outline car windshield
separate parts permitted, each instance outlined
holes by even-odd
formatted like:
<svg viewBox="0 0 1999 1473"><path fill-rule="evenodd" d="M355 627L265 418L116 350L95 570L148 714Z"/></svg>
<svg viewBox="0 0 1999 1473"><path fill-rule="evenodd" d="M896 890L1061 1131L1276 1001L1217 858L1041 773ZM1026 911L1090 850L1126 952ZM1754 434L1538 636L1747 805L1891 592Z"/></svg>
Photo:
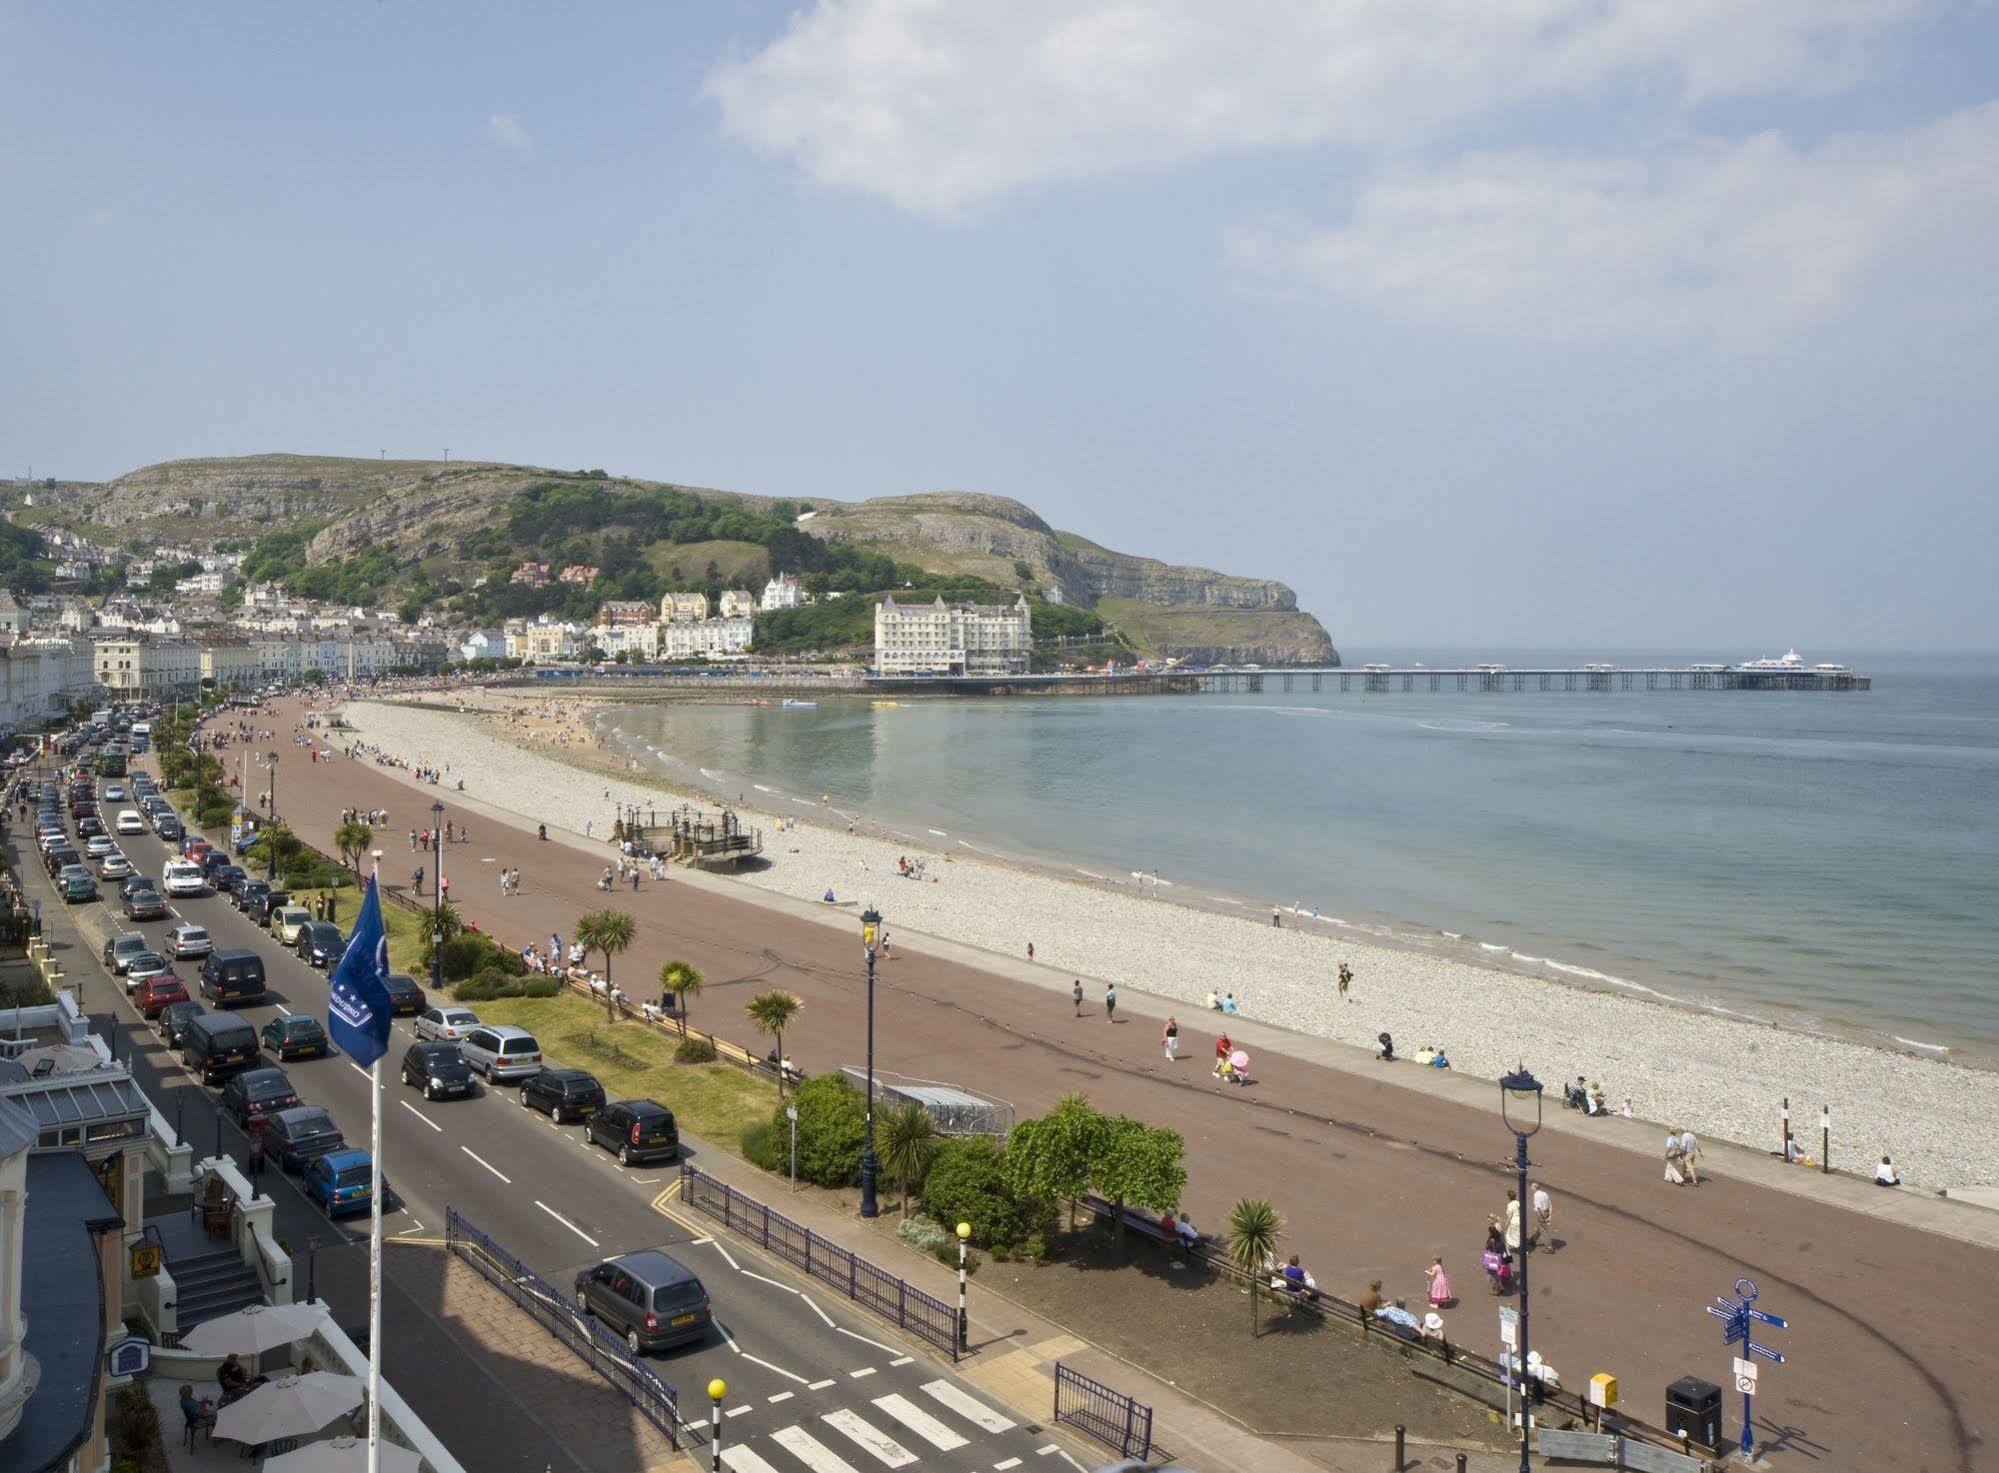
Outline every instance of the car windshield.
<svg viewBox="0 0 1999 1473"><path fill-rule="evenodd" d="M369 1187L372 1169L365 1163L340 1168L334 1175L334 1184L342 1188Z"/></svg>
<svg viewBox="0 0 1999 1473"><path fill-rule="evenodd" d="M321 1030L317 1020L308 1018L292 1018L284 1021L283 1028L287 1036L314 1036Z"/></svg>
<svg viewBox="0 0 1999 1473"><path fill-rule="evenodd" d="M706 1298L705 1292L697 1280L658 1287L653 1292L655 1312L667 1313L699 1306Z"/></svg>
<svg viewBox="0 0 1999 1473"><path fill-rule="evenodd" d="M286 1122L287 1133L295 1137L324 1134L337 1131L329 1115L322 1111L315 1111L309 1114L293 1117Z"/></svg>

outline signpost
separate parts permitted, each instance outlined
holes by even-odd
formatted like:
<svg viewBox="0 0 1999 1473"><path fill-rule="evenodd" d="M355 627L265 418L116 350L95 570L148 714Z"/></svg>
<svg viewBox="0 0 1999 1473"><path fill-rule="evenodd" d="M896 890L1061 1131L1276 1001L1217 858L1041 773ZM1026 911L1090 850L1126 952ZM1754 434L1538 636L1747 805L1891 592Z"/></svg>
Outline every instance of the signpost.
<svg viewBox="0 0 1999 1473"><path fill-rule="evenodd" d="M1519 1312L1515 1307L1498 1306L1500 1319L1500 1337L1504 1350L1500 1360L1506 1371L1506 1424L1510 1429L1513 1425L1512 1398L1515 1372L1521 1372L1522 1418L1525 1422L1527 1407L1524 1368L1519 1366L1518 1339Z"/></svg>
<svg viewBox="0 0 1999 1473"><path fill-rule="evenodd" d="M1745 1459L1753 1458L1752 1398L1757 1388L1757 1368L1753 1357L1761 1356L1777 1364L1785 1364L1785 1354L1754 1340L1755 1326L1760 1323L1779 1329L1787 1328L1787 1322L1782 1318L1754 1308L1758 1287L1745 1276L1734 1284L1736 1302L1731 1303L1726 1296L1717 1296L1715 1304L1706 1307L1706 1312L1725 1322L1724 1344L1741 1346L1743 1352L1733 1360L1734 1382L1744 1399L1744 1418L1739 1450Z"/></svg>

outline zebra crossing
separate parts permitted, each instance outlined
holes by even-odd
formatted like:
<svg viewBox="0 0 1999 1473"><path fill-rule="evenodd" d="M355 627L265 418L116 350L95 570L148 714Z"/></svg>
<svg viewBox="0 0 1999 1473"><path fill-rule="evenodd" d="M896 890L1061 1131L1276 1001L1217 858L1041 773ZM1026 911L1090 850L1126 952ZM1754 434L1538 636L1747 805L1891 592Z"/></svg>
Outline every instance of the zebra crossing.
<svg viewBox="0 0 1999 1473"><path fill-rule="evenodd" d="M993 1462L975 1461L975 1452L967 1452L979 1438L1013 1432L1017 1422L950 1382L938 1378L921 1384L914 1395L891 1391L852 1405L819 1411L802 1404L799 1422L722 1448L722 1463L733 1473L873 1473L922 1466L937 1467L939 1454L955 1454L951 1466L1015 1468L1023 1461L1017 1457Z"/></svg>

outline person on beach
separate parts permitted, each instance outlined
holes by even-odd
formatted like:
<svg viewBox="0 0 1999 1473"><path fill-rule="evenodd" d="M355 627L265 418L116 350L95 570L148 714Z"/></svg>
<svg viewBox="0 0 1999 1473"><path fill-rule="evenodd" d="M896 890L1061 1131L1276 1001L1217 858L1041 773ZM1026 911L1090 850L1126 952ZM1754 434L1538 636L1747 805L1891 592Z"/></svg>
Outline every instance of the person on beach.
<svg viewBox="0 0 1999 1473"><path fill-rule="evenodd" d="M1229 992L1223 995L1220 1010L1226 1015L1236 1015L1239 1010L1237 1002L1233 993Z"/></svg>
<svg viewBox="0 0 1999 1473"><path fill-rule="evenodd" d="M1026 945L1026 957L1031 963L1035 958L1035 947L1031 939Z"/></svg>
<svg viewBox="0 0 1999 1473"><path fill-rule="evenodd" d="M1114 1023L1117 995L1115 984L1107 982L1104 999L1105 1013L1107 1021Z"/></svg>
<svg viewBox="0 0 1999 1473"><path fill-rule="evenodd" d="M1430 1304L1436 1308L1448 1307L1455 1299L1454 1289L1442 1263L1441 1255L1433 1257L1432 1263L1425 1271L1428 1282L1427 1297Z"/></svg>
<svg viewBox="0 0 1999 1473"><path fill-rule="evenodd" d="M1888 1187L1899 1187L1902 1183L1889 1155L1884 1154L1875 1169L1874 1180L1877 1185Z"/></svg>
<svg viewBox="0 0 1999 1473"><path fill-rule="evenodd" d="M1527 1243L1528 1252L1540 1249L1545 1242L1545 1251L1554 1252L1555 1242L1552 1232L1552 1208L1551 1197L1542 1184L1535 1182L1530 1187L1530 1203L1532 1223Z"/></svg>
<svg viewBox="0 0 1999 1473"><path fill-rule="evenodd" d="M1079 978L1073 981L1072 994L1076 1018L1080 1018L1084 997L1084 990Z"/></svg>
<svg viewBox="0 0 1999 1473"><path fill-rule="evenodd" d="M1212 990L1207 995L1206 1004L1207 1010L1216 1011L1221 1011L1221 1001L1218 993Z"/></svg>
<svg viewBox="0 0 1999 1473"><path fill-rule="evenodd" d="M1278 906L1272 905L1271 912L1272 926L1275 928L1281 928L1281 911Z"/></svg>
<svg viewBox="0 0 1999 1473"><path fill-rule="evenodd" d="M1178 1031L1177 1018L1170 1015L1166 1023L1163 1036L1164 1055L1167 1062L1177 1062Z"/></svg>
<svg viewBox="0 0 1999 1473"><path fill-rule="evenodd" d="M1343 961L1338 966L1337 988L1338 996L1342 1001L1351 1001L1350 992L1353 974L1348 964Z"/></svg>

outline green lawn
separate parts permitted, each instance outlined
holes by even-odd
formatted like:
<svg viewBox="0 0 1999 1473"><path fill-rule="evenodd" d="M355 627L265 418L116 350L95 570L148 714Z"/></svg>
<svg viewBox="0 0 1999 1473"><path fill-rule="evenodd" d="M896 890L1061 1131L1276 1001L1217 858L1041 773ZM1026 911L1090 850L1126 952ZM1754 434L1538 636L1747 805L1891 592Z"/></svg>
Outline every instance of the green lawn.
<svg viewBox="0 0 1999 1473"><path fill-rule="evenodd" d="M610 1099L649 1097L673 1110L682 1129L732 1154L744 1128L770 1118L777 1102L775 1083L726 1064L683 1065L672 1062L678 1038L662 1036L638 1024L609 1025L601 1007L577 995L544 999L508 998L473 1004L482 1021L524 1027L533 1032L550 1062L590 1070L602 1083Z"/></svg>
<svg viewBox="0 0 1999 1473"><path fill-rule="evenodd" d="M411 975L428 988L428 976L418 972L425 925L423 918L396 905L384 903L382 907L385 928L388 933L390 968ZM351 933L365 892L364 888L349 887L333 891L335 923L346 933ZM294 903L314 908L325 891L314 889L293 890Z"/></svg>

